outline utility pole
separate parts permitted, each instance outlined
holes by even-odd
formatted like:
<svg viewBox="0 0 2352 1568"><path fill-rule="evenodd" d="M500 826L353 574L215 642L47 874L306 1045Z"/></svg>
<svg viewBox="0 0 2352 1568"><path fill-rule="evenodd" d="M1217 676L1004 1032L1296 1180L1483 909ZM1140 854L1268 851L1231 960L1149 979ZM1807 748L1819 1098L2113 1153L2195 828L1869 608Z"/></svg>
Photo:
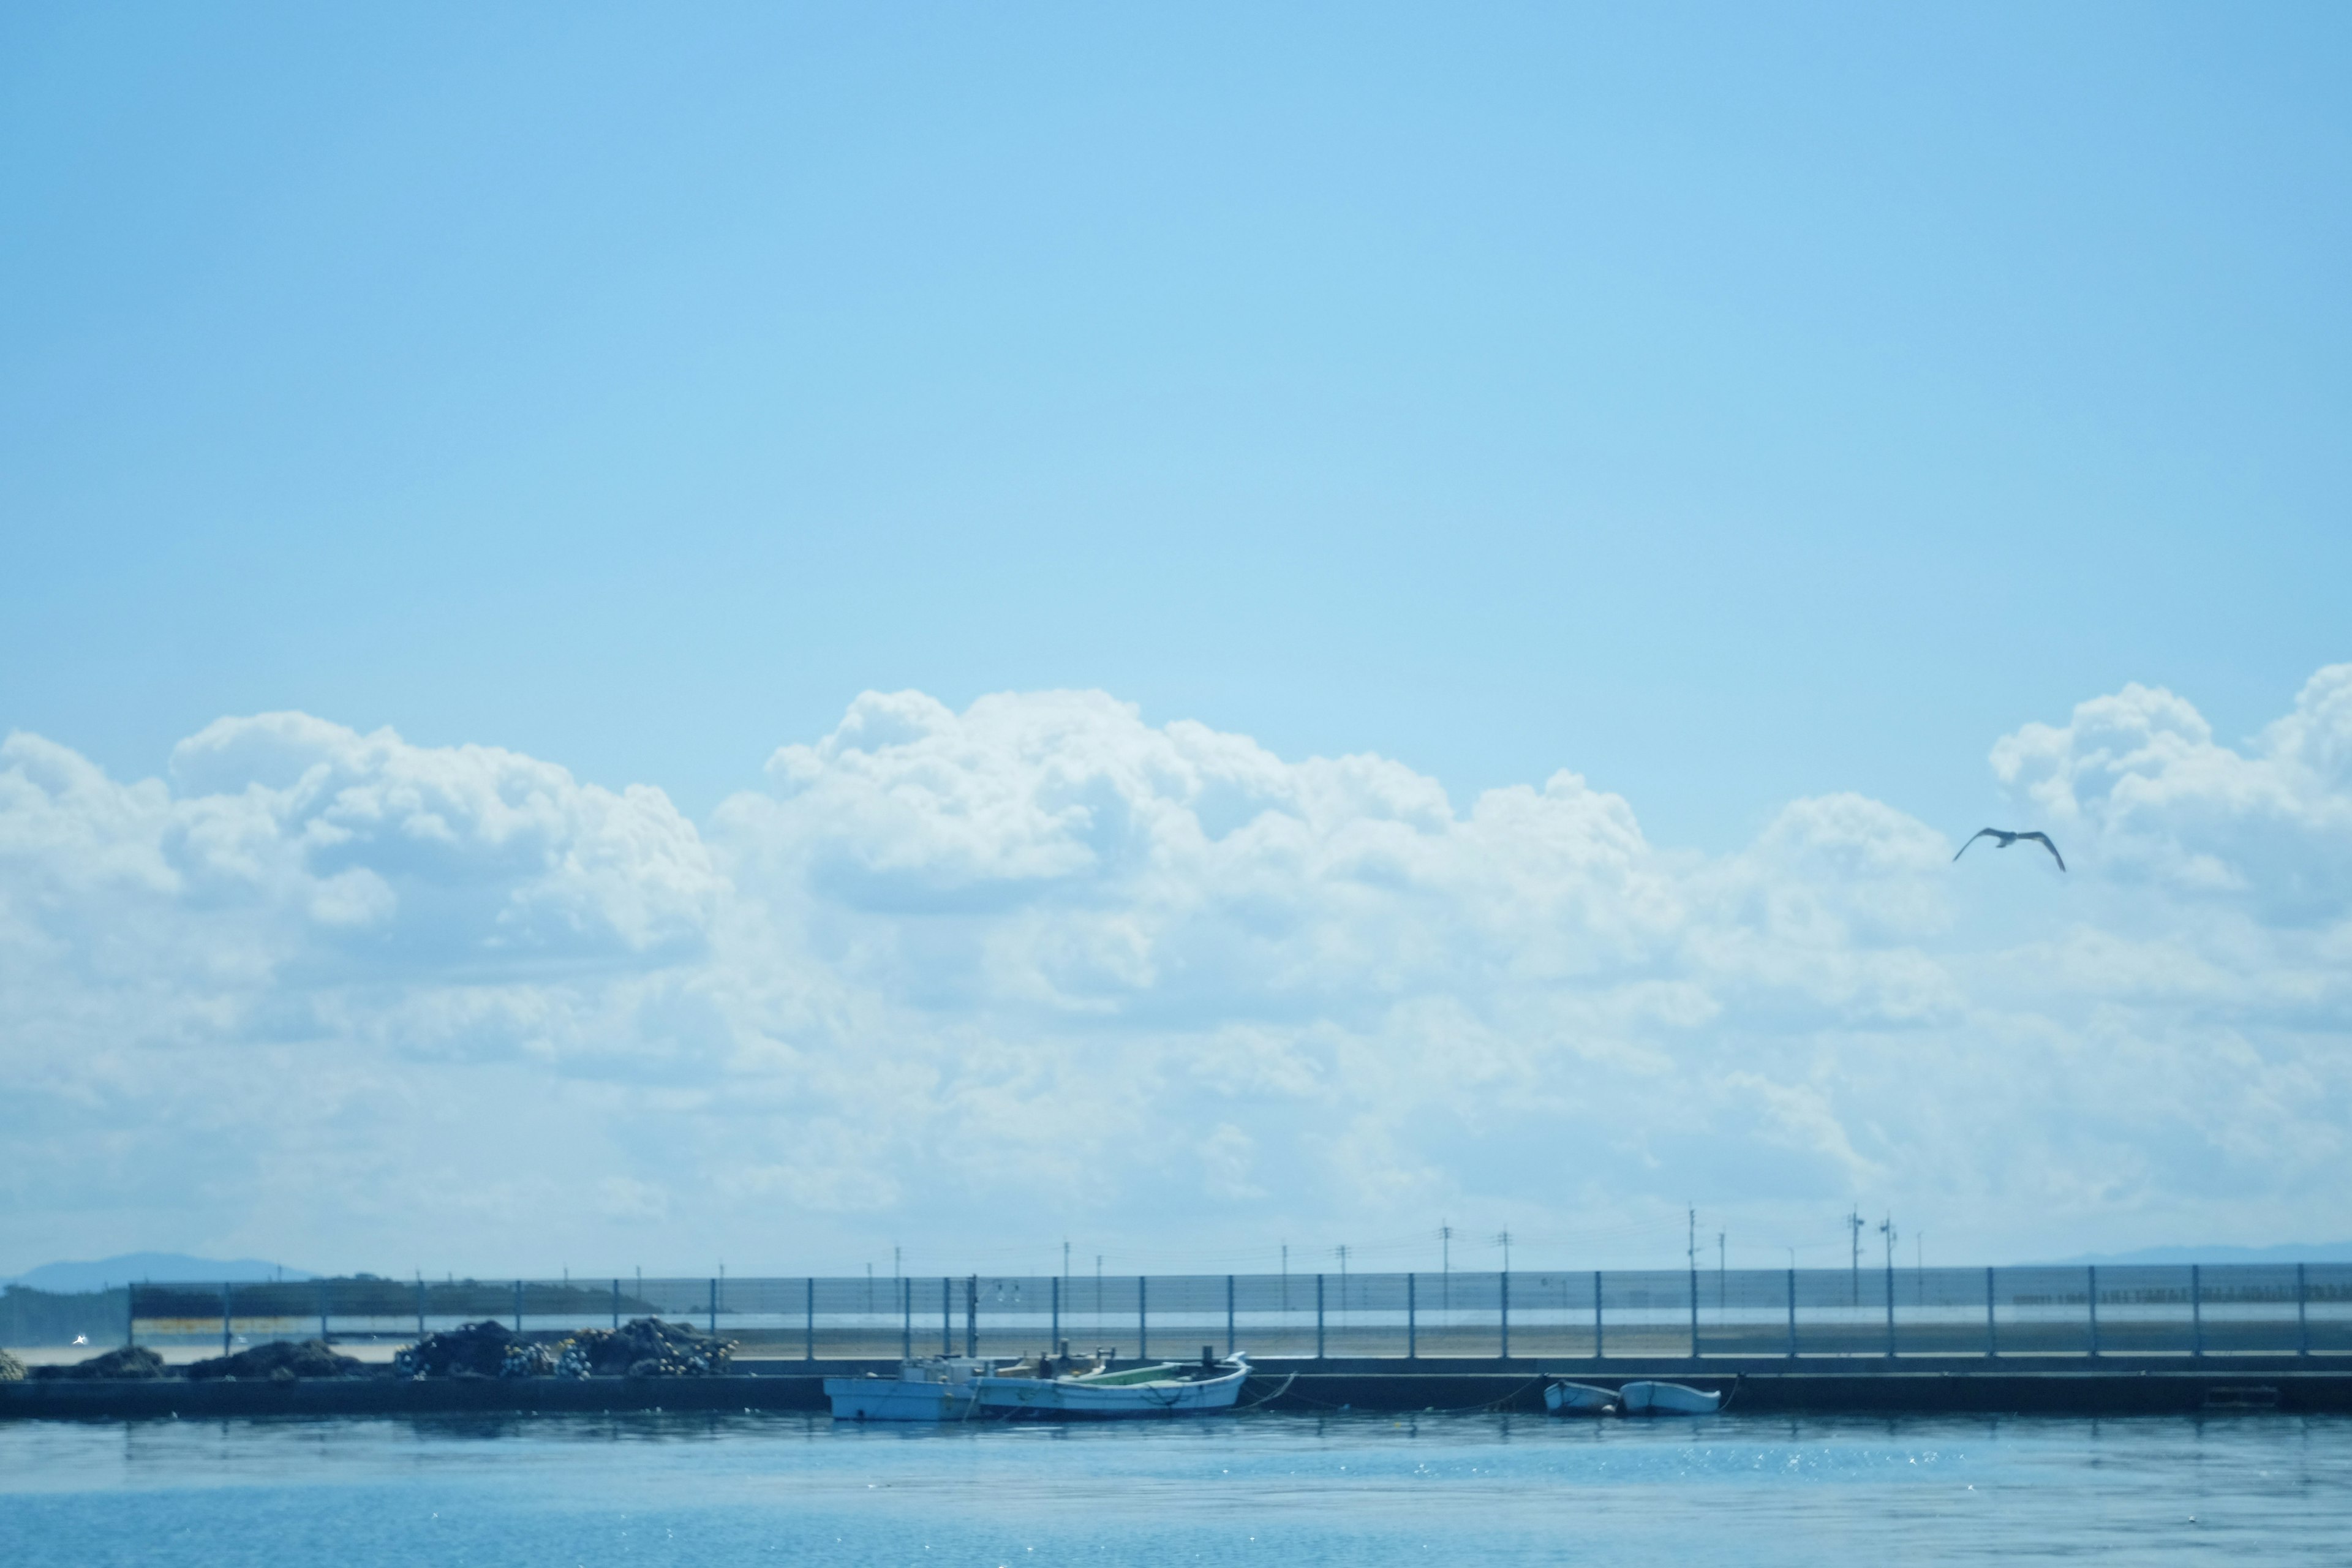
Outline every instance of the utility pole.
<svg viewBox="0 0 2352 1568"><path fill-rule="evenodd" d="M1450 1310L1450 1241L1454 1232L1450 1224L1442 1221L1438 1234L1441 1240L1442 1253L1442 1272L1441 1277L1442 1306Z"/></svg>
<svg viewBox="0 0 2352 1568"><path fill-rule="evenodd" d="M1864 1222L1859 1217L1858 1208L1851 1211L1844 1222L1851 1233L1852 1305L1859 1307L1859 1289L1858 1281L1860 1242Z"/></svg>
<svg viewBox="0 0 2352 1568"><path fill-rule="evenodd" d="M1504 1273L1510 1273L1510 1257L1511 1237L1507 1229L1498 1233L1494 1240L1504 1251Z"/></svg>
<svg viewBox="0 0 2352 1568"><path fill-rule="evenodd" d="M1718 1308L1719 1319L1727 1305L1726 1232L1719 1230L1717 1237L1718 1250Z"/></svg>
<svg viewBox="0 0 2352 1568"><path fill-rule="evenodd" d="M1699 1313L1696 1281L1696 1210L1694 1205L1687 1207L1686 1259L1688 1267L1689 1290L1688 1298L1690 1326L1691 1356L1695 1361L1699 1353Z"/></svg>
<svg viewBox="0 0 2352 1568"><path fill-rule="evenodd" d="M1343 1243L1335 1248L1339 1263L1341 1280L1339 1300L1339 1307L1342 1311L1346 1310L1347 1299L1349 1247Z"/></svg>
<svg viewBox="0 0 2352 1568"><path fill-rule="evenodd" d="M1283 1310L1287 1311L1287 1245L1286 1241L1281 1244L1281 1294Z"/></svg>
<svg viewBox="0 0 2352 1568"><path fill-rule="evenodd" d="M1878 1227L1885 1238L1885 1286L1886 1289L1885 1307L1887 1339L1887 1355L1891 1357L1895 1353L1895 1321L1894 1259L1897 1233L1889 1213Z"/></svg>
<svg viewBox="0 0 2352 1568"><path fill-rule="evenodd" d="M902 1247L895 1243L893 1248L894 1284L902 1278Z"/></svg>
<svg viewBox="0 0 2352 1568"><path fill-rule="evenodd" d="M1064 1297L1067 1299L1069 1292L1070 1261L1071 1246L1066 1237L1062 1246L1062 1286Z"/></svg>

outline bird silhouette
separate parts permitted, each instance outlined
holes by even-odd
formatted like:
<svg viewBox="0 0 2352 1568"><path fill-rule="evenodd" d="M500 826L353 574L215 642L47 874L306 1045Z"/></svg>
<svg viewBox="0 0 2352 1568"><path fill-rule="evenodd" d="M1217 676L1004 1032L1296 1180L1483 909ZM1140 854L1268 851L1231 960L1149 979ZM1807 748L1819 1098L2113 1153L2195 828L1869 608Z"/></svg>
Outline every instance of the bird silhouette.
<svg viewBox="0 0 2352 1568"><path fill-rule="evenodd" d="M2038 843L2051 853L2062 872L2066 869L2064 861L2056 846L2045 834L2040 831L2011 832L1986 826L1965 841L1953 858L1956 862L1977 839L1990 837L1998 841L1997 847L2004 849L2021 840Z"/></svg>

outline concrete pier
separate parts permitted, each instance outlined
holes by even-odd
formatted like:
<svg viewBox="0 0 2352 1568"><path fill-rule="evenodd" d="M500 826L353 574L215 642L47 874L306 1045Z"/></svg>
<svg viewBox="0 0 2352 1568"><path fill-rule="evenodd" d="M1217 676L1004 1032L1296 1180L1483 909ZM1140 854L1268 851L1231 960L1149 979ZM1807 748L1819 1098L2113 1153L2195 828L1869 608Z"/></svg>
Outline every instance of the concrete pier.
<svg viewBox="0 0 2352 1568"><path fill-rule="evenodd" d="M1633 1378L1659 1378L1728 1392L1727 1415L2132 1415L2352 1414L2352 1357L2042 1357L1767 1358L1455 1358L1264 1359L1244 1399L1259 1409L1294 1414L1463 1412L1490 1409L1541 1414L1543 1384L1558 1377L1610 1386ZM404 1381L381 1376L279 1382L161 1379L150 1382L48 1380L0 1384L0 1418L100 1419L246 1416L522 1415L644 1411L824 1412L824 1376L896 1373L895 1361L737 1360L734 1375L709 1378L479 1379Z"/></svg>

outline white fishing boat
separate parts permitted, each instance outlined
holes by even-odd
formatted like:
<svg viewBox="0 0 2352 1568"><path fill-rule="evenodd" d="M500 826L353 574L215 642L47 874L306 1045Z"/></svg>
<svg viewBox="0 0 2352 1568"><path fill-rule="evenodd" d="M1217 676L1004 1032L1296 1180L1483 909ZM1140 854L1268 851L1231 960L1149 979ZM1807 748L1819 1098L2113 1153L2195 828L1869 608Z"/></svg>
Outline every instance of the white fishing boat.
<svg viewBox="0 0 2352 1568"><path fill-rule="evenodd" d="M1619 1391L1620 1403L1626 1415L1696 1415L1714 1413L1721 1408L1725 1396L1721 1391L1706 1391L1672 1383L1647 1381L1636 1381L1625 1383Z"/></svg>
<svg viewBox="0 0 2352 1568"><path fill-rule="evenodd" d="M1621 1398L1615 1390L1562 1380L1551 1384L1543 1391L1547 1409L1552 1415L1601 1416L1619 1414Z"/></svg>
<svg viewBox="0 0 2352 1568"><path fill-rule="evenodd" d="M979 1379L1008 1363L1012 1358L931 1357L903 1362L895 1378L871 1373L856 1377L825 1377L824 1386L836 1420L938 1421L961 1420L975 1412Z"/></svg>
<svg viewBox="0 0 2352 1568"><path fill-rule="evenodd" d="M1160 1363L1115 1371L1059 1372L1051 1360L975 1378L981 1414L1001 1417L1023 1415L1059 1418L1141 1418L1211 1413L1233 1408L1252 1371L1246 1356L1237 1353L1217 1361L1206 1351L1199 1363Z"/></svg>

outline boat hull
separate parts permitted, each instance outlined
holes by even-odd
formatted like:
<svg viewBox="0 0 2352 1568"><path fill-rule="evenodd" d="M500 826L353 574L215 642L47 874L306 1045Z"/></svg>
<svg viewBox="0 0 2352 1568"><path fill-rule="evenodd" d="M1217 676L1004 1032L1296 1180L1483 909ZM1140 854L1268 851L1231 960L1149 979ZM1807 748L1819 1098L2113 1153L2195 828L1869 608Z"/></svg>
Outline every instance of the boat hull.
<svg viewBox="0 0 2352 1568"><path fill-rule="evenodd" d="M916 1359L901 1363L898 1377L826 1377L823 1385L836 1419L929 1422L966 1419L976 1411L976 1381L1007 1363L1007 1358L940 1357Z"/></svg>
<svg viewBox="0 0 2352 1568"><path fill-rule="evenodd" d="M1701 1390L1676 1384L1649 1381L1627 1382L1620 1390L1620 1400L1626 1415L1675 1415L1713 1414L1721 1408L1724 1396L1721 1392Z"/></svg>
<svg viewBox="0 0 2352 1568"><path fill-rule="evenodd" d="M1547 1409L1550 1414L1561 1415L1601 1416L1618 1414L1621 1401L1616 1391L1594 1385L1561 1381L1548 1385L1544 1392Z"/></svg>
<svg viewBox="0 0 2352 1568"><path fill-rule="evenodd" d="M937 1422L964 1419L975 1411L974 1384L904 1381L884 1378L826 1377L824 1386L835 1419L866 1421Z"/></svg>
<svg viewBox="0 0 2352 1568"><path fill-rule="evenodd" d="M982 1414L993 1417L1024 1416L1057 1419L1144 1419L1218 1413L1233 1409L1251 1373L1245 1363L1217 1377L1110 1384L1091 1384L1081 1378L1045 1379L983 1377L976 1381Z"/></svg>

